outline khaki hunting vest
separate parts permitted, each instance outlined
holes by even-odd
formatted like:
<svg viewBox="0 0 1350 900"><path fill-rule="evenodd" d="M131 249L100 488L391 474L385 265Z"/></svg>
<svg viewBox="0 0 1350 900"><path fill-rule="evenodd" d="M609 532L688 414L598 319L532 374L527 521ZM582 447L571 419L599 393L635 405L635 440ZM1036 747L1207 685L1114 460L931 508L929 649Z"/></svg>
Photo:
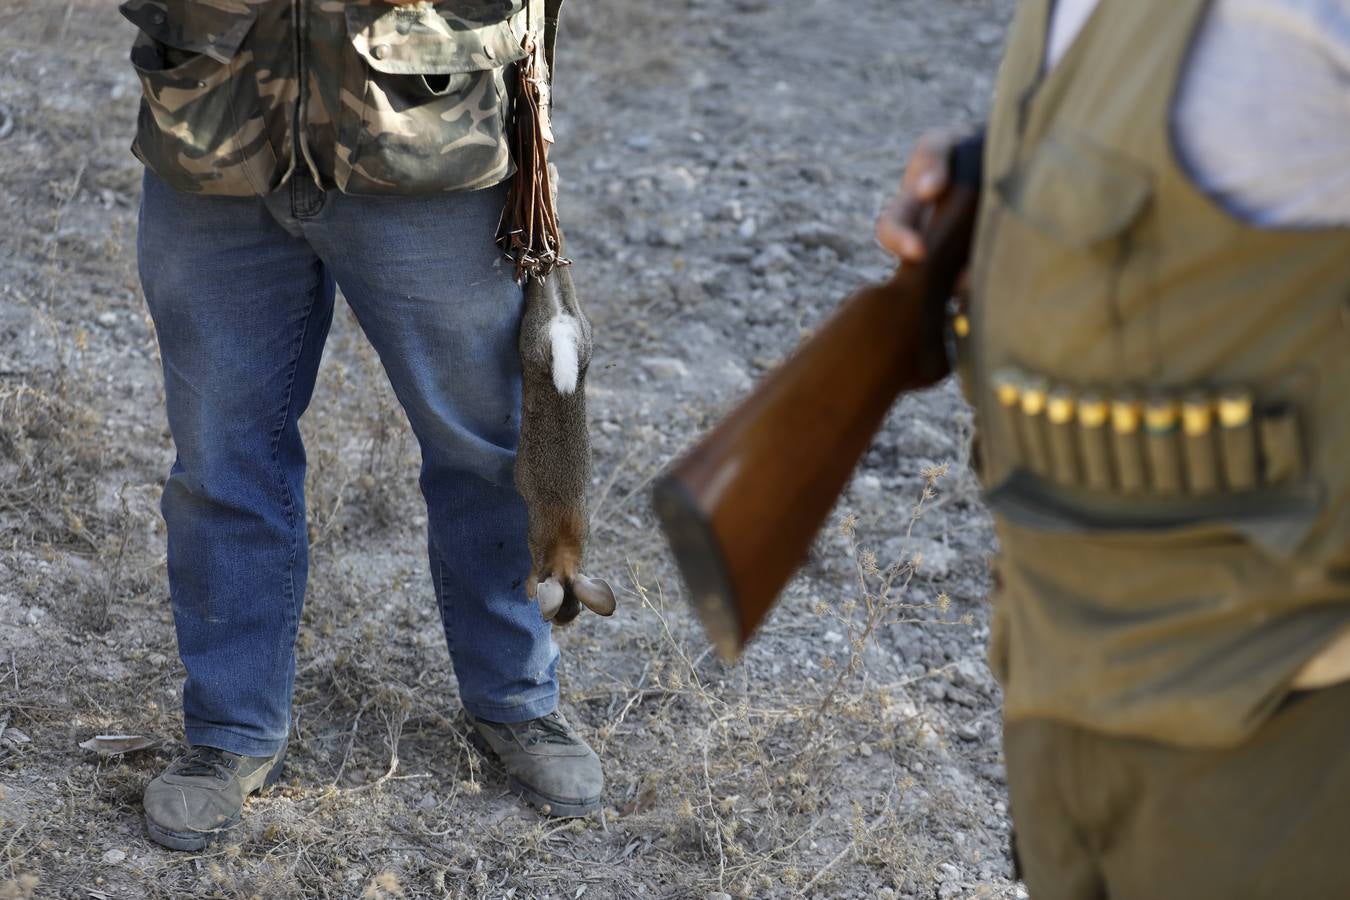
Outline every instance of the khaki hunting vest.
<svg viewBox="0 0 1350 900"><path fill-rule="evenodd" d="M961 363L982 433L978 464L1001 544L991 662L1003 683L1008 718L1049 717L1105 732L1200 746L1231 744L1250 734L1286 695L1296 672L1350 624L1350 230L1265 230L1244 224L1195 187L1174 154L1169 121L1184 62L1208 4L1202 0L1103 0L1059 65L1042 73L1051 0L1027 0L1014 21L988 130L973 296Z"/></svg>

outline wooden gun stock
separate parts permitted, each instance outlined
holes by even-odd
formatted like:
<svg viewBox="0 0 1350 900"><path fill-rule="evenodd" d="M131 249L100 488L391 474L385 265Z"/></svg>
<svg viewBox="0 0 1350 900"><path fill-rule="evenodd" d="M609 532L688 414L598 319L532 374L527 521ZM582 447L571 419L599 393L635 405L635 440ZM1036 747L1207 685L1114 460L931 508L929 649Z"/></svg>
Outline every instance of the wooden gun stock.
<svg viewBox="0 0 1350 900"><path fill-rule="evenodd" d="M901 393L933 385L949 372L945 343L946 305L968 260L978 202L979 155L954 153L951 186L931 211L923 231L927 252L923 264L902 266L889 281L856 293L666 473L654 486L655 509L695 606L714 645L725 660L734 659L776 601L781 589L806 558L812 542L892 404Z"/></svg>

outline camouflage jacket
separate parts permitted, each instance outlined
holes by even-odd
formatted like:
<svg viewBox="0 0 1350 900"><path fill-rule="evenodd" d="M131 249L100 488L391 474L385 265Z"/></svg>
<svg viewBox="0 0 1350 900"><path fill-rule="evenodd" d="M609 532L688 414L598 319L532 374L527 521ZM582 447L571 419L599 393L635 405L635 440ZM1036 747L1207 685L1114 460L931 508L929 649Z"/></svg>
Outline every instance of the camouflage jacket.
<svg viewBox="0 0 1350 900"><path fill-rule="evenodd" d="M504 129L509 116L508 72L511 63L524 58L525 0L426 0L411 6L395 6L381 0L126 0L120 10L139 30L130 56L144 89L133 153L155 173L177 189L212 195L245 196L269 194L297 170L310 172L319 184L355 194L414 194L483 188L504 180L512 170Z"/></svg>

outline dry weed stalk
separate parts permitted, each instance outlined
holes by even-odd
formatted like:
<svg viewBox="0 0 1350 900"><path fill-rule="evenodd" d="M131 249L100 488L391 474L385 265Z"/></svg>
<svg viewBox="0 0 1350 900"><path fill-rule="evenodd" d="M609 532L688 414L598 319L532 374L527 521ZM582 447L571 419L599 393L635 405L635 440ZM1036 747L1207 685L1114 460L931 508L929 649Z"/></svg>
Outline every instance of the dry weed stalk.
<svg viewBox="0 0 1350 900"><path fill-rule="evenodd" d="M821 659L822 668L840 670L824 694L811 725L817 726L834 704L838 694L862 668L864 651L880 627L905 623L943 625L973 625L973 617L967 614L954 621L943 618L950 612L950 597L940 592L932 602L910 600L911 587L923 564L922 553L916 553L892 562L883 569L874 551L861 546L858 540L856 516L848 515L840 522L839 533L847 540L857 579L860 599L851 599L838 606L821 603L816 606L815 612L842 625L849 654L847 662L842 668L828 655ZM915 526L922 518L929 503L937 497L937 484L949 471L946 463L925 468L922 473L923 483L918 500L913 505L904 534L905 544L912 540Z"/></svg>

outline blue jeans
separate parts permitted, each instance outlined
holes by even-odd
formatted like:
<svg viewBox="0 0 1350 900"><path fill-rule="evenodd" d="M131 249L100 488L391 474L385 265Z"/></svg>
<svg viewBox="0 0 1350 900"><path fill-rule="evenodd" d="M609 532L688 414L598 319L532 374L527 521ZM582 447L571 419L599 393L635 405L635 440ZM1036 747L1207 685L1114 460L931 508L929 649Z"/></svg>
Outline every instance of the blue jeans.
<svg viewBox="0 0 1350 900"><path fill-rule="evenodd" d="M557 706L557 646L522 585L530 564L526 543L526 509L512 481L520 412L521 378L517 339L524 298L493 241L505 189L421 197L358 197L322 191L300 176L267 198L221 198L179 193L148 172L144 180L138 246L141 279L157 333L164 371L168 419L177 453L161 502L168 531L168 575L180 655L187 673L183 697L187 741L252 756L273 754L287 737L295 667L294 646L308 572L304 487L306 458L297 423L311 400L338 286L379 356L421 448L431 574L464 707L476 717L512 723L547 714Z"/></svg>

